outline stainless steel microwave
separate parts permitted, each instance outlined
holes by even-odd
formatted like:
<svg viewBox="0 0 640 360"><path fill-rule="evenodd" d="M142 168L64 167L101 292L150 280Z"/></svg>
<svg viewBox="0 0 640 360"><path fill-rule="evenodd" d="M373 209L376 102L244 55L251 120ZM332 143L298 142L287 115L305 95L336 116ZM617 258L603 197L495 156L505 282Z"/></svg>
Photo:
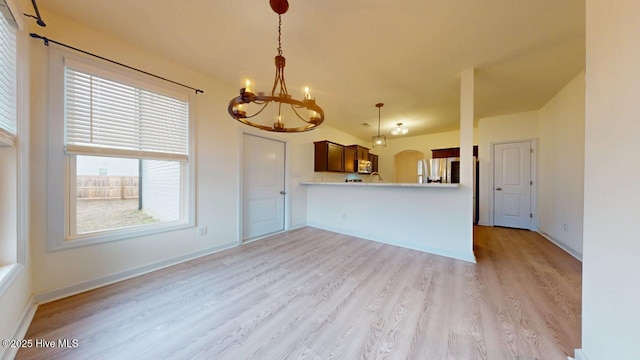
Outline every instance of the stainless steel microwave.
<svg viewBox="0 0 640 360"><path fill-rule="evenodd" d="M370 174L372 170L372 168L371 161L365 160L356 160L357 162L357 167L358 173L365 174Z"/></svg>

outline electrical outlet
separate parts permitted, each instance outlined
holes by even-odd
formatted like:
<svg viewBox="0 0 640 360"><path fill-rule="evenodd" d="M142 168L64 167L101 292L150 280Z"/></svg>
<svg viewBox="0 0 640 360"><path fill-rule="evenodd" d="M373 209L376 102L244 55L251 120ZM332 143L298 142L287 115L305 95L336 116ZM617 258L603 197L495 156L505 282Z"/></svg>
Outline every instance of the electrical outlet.
<svg viewBox="0 0 640 360"><path fill-rule="evenodd" d="M207 234L207 226L200 226L198 230L198 234L199 236L203 236Z"/></svg>
<svg viewBox="0 0 640 360"><path fill-rule="evenodd" d="M563 230L566 232L568 232L568 225L569 224L565 223L563 225Z"/></svg>

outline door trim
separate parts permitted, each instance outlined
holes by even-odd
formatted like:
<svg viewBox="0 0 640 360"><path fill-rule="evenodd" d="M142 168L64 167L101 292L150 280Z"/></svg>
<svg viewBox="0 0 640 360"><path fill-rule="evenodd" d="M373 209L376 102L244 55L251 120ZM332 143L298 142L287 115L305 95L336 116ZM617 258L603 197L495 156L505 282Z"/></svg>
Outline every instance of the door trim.
<svg viewBox="0 0 640 360"><path fill-rule="evenodd" d="M522 139L502 141L492 142L490 144L490 163L488 187L487 188L489 196L488 195L489 215L489 226L495 226L494 213L494 182L495 160L495 145L496 145L530 141L532 151L531 156L531 179L533 182L531 189L531 211L532 217L528 229L534 231L538 231L538 219L537 196L537 187L538 183L537 170L537 153L538 149L537 138L530 138L526 139Z"/></svg>
<svg viewBox="0 0 640 360"><path fill-rule="evenodd" d="M265 134L264 131L254 130L243 127L238 130L238 156L237 160L238 168L238 195L237 204L238 208L237 235L237 244L240 245L256 241L275 234L269 234L263 237L259 237L253 238L247 241L243 241L243 192L244 183L243 168L244 155L243 151L244 141L244 135L248 135L263 138L269 140L283 142L285 147L284 182L285 189L284 212L284 228L282 232L290 231L290 210L291 202L290 191L291 187L290 178L290 163L291 159L289 142L286 138L277 136L273 134Z"/></svg>

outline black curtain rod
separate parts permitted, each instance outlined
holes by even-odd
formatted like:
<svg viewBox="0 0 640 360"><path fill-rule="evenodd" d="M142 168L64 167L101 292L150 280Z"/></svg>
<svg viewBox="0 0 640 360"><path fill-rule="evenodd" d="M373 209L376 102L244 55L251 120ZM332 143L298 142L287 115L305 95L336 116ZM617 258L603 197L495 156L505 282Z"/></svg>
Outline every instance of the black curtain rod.
<svg viewBox="0 0 640 360"><path fill-rule="evenodd" d="M95 57L108 62L113 63L118 65L153 77L175 84L195 91L196 94L200 93L204 93L204 91L166 78L135 68L113 60L108 59L104 57L82 50L66 44L62 43L56 41L43 36L41 36L35 33L30 33L30 37L43 40L45 45L49 47L49 43L53 43L88 55Z"/></svg>
<svg viewBox="0 0 640 360"><path fill-rule="evenodd" d="M25 14L27 16L33 18L37 20L37 24L42 27L46 27L46 25L42 19L37 5L36 0L32 0L32 3L36 16Z"/></svg>

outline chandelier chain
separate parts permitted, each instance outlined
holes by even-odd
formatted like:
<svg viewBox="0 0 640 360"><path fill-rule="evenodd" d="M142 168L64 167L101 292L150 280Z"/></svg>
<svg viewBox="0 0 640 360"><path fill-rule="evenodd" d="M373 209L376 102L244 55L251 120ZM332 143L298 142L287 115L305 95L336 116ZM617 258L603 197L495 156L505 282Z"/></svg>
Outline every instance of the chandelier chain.
<svg viewBox="0 0 640 360"><path fill-rule="evenodd" d="M281 15L279 13L278 18L279 18L278 31L278 55L282 55L281 36L281 27L282 23L281 19Z"/></svg>

